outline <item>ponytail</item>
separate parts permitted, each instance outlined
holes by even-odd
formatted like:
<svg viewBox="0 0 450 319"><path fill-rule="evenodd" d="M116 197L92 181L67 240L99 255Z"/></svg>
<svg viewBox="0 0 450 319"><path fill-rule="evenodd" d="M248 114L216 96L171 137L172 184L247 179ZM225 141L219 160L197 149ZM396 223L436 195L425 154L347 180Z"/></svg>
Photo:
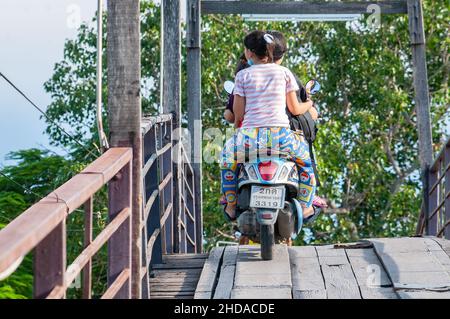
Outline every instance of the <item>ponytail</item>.
<svg viewBox="0 0 450 319"><path fill-rule="evenodd" d="M260 58L268 57L269 62L272 63L274 62L274 52L276 45L274 36L268 33L262 31L256 30L246 35L244 39L244 43L245 47L254 53Z"/></svg>
<svg viewBox="0 0 450 319"><path fill-rule="evenodd" d="M269 62L273 63L274 61L274 55L275 43L274 38L271 34L267 33L265 34L264 34L263 38L266 43L267 54L269 59Z"/></svg>

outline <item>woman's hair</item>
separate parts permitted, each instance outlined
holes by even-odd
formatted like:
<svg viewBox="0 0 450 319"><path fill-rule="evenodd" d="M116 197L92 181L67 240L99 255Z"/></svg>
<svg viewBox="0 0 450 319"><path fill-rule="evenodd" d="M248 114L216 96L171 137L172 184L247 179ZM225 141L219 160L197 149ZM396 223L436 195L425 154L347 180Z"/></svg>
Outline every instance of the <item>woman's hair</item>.
<svg viewBox="0 0 450 319"><path fill-rule="evenodd" d="M244 44L247 49L254 53L258 58L262 59L268 57L270 62L274 62L274 50L275 44L274 37L268 33L261 31L257 30L252 32L251 32L245 36L244 40Z"/></svg>
<svg viewBox="0 0 450 319"><path fill-rule="evenodd" d="M287 51L287 44L286 40L284 36L281 32L272 30L268 30L270 31L265 32L273 36L275 44L275 45L273 53L273 57L274 61L276 61L282 58Z"/></svg>
<svg viewBox="0 0 450 319"><path fill-rule="evenodd" d="M249 65L245 56L245 53L242 53L239 59L239 61L236 68L235 73L236 74L240 71L249 67Z"/></svg>

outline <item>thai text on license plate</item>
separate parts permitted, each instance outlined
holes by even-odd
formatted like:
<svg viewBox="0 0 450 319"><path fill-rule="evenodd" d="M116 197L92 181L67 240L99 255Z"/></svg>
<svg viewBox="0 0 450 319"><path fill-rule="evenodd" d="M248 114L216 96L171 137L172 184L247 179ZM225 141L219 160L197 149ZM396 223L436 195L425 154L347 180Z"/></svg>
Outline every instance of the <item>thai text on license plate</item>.
<svg viewBox="0 0 450 319"><path fill-rule="evenodd" d="M259 208L265 208L280 209L284 208L285 191L285 187L283 186L276 187L260 186L253 185L251 189L250 207Z"/></svg>

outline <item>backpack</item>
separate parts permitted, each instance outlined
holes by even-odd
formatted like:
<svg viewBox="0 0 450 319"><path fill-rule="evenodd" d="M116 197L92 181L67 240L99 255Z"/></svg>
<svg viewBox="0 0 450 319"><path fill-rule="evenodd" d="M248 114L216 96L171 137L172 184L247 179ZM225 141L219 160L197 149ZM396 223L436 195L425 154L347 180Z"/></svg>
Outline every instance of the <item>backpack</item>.
<svg viewBox="0 0 450 319"><path fill-rule="evenodd" d="M308 143L311 160L318 188L320 185L319 177L315 160L313 149L313 144L316 138L317 133L318 129L316 122L312 118L310 113L308 111L307 113L295 116L287 109L287 114L290 122L290 126L291 130L295 131L302 130L305 138ZM307 95L306 90L296 75L294 75L298 85L300 89L297 92L297 98L303 102L307 102Z"/></svg>

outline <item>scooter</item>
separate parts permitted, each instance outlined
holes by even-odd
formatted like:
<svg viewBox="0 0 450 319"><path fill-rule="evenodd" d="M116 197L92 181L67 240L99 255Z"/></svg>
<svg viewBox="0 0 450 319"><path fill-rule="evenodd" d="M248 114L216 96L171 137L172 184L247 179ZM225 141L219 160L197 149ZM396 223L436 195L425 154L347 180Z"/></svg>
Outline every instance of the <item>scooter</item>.
<svg viewBox="0 0 450 319"><path fill-rule="evenodd" d="M260 150L251 161L246 161L238 166L238 184L236 213L237 219L237 227L240 233L253 241L260 242L262 259L270 261L273 257L273 248L276 240L295 239L302 229L303 223L303 212L302 207L297 199L300 190L298 181L309 176L301 176L305 173L299 174L296 164L288 159L286 155L278 153L262 152ZM320 89L320 84L314 80L310 80L306 86L307 93L314 96ZM228 83L226 88L229 92L232 84Z"/></svg>

